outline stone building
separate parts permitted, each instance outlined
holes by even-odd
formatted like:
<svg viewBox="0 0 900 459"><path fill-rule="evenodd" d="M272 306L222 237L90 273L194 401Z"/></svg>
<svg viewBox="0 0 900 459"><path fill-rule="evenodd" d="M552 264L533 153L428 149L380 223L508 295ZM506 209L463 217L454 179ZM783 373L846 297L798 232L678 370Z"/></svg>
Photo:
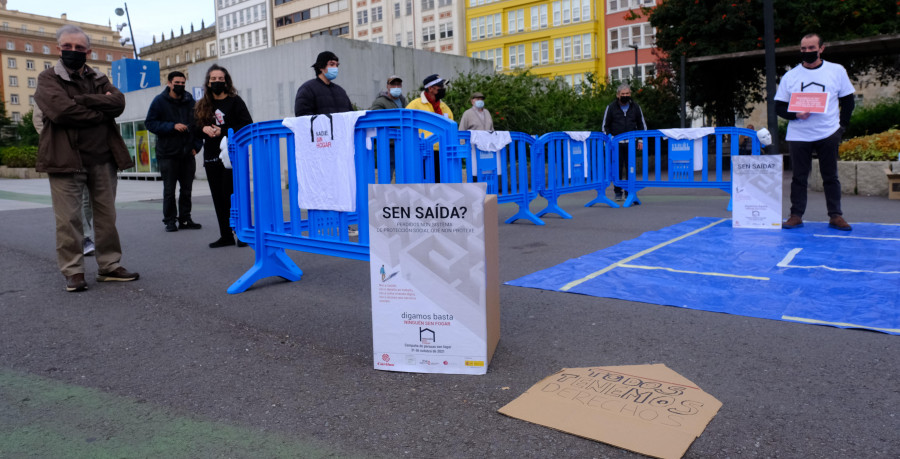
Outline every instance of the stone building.
<svg viewBox="0 0 900 459"><path fill-rule="evenodd" d="M188 67L193 64L204 61L217 59L216 34L216 28L215 23L207 27L201 20L201 29L195 31L192 23L190 27L190 32L184 33L183 26L179 36L174 36L174 31L170 31L170 35L167 40L164 33L158 42L154 35L153 44L140 48L140 58L144 60L153 60L160 63L160 81L164 84L167 80L168 74L173 71L180 71L188 76Z"/></svg>

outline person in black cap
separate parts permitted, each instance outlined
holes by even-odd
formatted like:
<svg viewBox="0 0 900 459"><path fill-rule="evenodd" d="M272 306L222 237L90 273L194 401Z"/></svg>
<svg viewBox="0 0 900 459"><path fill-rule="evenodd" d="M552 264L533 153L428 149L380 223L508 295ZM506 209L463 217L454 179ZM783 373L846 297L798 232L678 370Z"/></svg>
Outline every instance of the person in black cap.
<svg viewBox="0 0 900 459"><path fill-rule="evenodd" d="M335 54L329 51L325 51L320 53L312 67L317 77L307 81L298 89L295 99L294 116L316 115L352 111L353 107L349 98L343 88L332 81L338 77L339 59Z"/></svg>
<svg viewBox="0 0 900 459"><path fill-rule="evenodd" d="M396 75L391 75L387 80L387 88L379 93L369 110L376 110L389 109L406 108L407 102L402 92L402 79Z"/></svg>

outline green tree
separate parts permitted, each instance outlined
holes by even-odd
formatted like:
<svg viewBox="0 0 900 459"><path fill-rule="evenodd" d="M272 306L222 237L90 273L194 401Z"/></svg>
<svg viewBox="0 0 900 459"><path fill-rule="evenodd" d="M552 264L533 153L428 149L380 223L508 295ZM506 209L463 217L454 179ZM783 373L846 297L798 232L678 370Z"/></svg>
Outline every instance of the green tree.
<svg viewBox="0 0 900 459"><path fill-rule="evenodd" d="M26 145L37 146L39 141L39 135L35 129L33 123L34 110L30 110L27 114L23 116L22 121L18 124L17 129L18 143L21 145Z"/></svg>
<svg viewBox="0 0 900 459"><path fill-rule="evenodd" d="M681 56L692 57L746 51L764 48L763 35L763 0L667 0L653 9L643 9L633 13L633 17L648 17L657 31L656 45L666 53L673 68L678 69ZM900 32L898 16L898 4L896 0L780 0L775 3L775 46L799 44L800 38L808 33L817 32L826 40L840 40ZM687 98L695 106L701 107L706 115L721 125L733 124L735 115L747 116L750 104L763 101L763 63L752 66L740 66L724 63L695 63L686 67ZM852 78L874 69L884 81L900 78L896 63L896 56L887 56L880 58L858 58L843 63Z"/></svg>

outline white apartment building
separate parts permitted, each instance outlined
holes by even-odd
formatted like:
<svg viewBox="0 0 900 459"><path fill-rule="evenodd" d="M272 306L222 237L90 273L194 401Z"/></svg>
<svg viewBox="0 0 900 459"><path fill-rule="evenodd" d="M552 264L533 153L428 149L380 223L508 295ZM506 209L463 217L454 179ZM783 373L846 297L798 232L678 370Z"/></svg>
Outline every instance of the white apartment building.
<svg viewBox="0 0 900 459"><path fill-rule="evenodd" d="M466 56L465 11L465 2L461 0L351 0L351 34L353 39L463 56Z"/></svg>
<svg viewBox="0 0 900 459"><path fill-rule="evenodd" d="M270 47L273 45L272 17L270 5L271 0L215 0L216 12L217 40L219 51L219 56L224 57L236 55Z"/></svg>

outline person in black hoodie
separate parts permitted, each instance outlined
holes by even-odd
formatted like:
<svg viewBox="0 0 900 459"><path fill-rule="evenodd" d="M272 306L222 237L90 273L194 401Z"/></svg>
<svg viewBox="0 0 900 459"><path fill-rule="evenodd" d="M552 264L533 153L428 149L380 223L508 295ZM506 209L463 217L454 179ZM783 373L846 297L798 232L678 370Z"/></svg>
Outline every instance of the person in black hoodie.
<svg viewBox="0 0 900 459"><path fill-rule="evenodd" d="M235 245L236 240L230 225L231 196L233 192L233 170L226 168L219 157L221 140L231 128L236 132L253 121L245 102L238 96L230 75L224 67L214 64L207 71L204 83L204 97L197 102L195 110L196 126L200 131L204 144L204 164L218 222L221 237L208 245L213 248ZM238 240L237 245L242 248L247 244Z"/></svg>
<svg viewBox="0 0 900 459"><path fill-rule="evenodd" d="M352 104L344 89L332 81L338 77L339 59L333 52L325 51L318 54L316 61L312 66L317 77L307 81L298 89L295 97L294 116L317 115L353 111Z"/></svg>
<svg viewBox="0 0 900 459"><path fill-rule="evenodd" d="M641 108L632 98L631 86L623 82L617 89L616 99L607 106L602 124L603 132L611 136L617 135L636 130L648 130ZM616 177L627 178L628 154L627 145L623 144L618 147L619 169L616 173ZM624 199L622 188L614 185L615 200L620 201ZM638 141L637 147L639 151L642 147L642 142Z"/></svg>
<svg viewBox="0 0 900 459"><path fill-rule="evenodd" d="M157 136L156 151L157 160L163 181L163 220L166 232L173 232L179 229L200 229L201 225L191 219L191 201L192 185L196 169L195 156L202 146L202 141L194 135L194 100L191 94L185 91L186 77L181 71L169 72L167 85L163 92L155 97L149 108L146 118L146 128ZM175 189L176 181L181 189L176 209Z"/></svg>

